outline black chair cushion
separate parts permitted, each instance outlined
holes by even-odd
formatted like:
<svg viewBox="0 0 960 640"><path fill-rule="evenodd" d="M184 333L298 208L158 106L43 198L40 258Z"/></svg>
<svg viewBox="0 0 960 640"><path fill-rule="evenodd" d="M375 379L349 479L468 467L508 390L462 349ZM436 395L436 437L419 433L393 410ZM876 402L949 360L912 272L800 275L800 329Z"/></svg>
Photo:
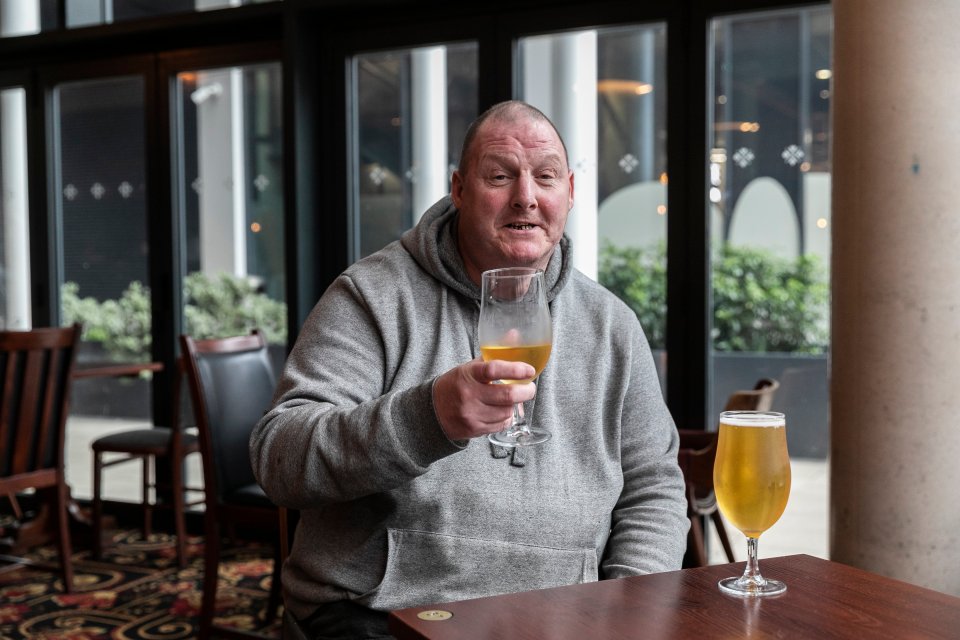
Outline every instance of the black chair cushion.
<svg viewBox="0 0 960 640"><path fill-rule="evenodd" d="M108 452L161 455L167 452L170 446L172 435L171 429L166 427L149 428L130 430L110 434L97 439L91 445L93 452ZM190 433L182 434L183 449L189 450L197 446L197 435Z"/></svg>
<svg viewBox="0 0 960 640"><path fill-rule="evenodd" d="M224 495L224 503L234 505L243 505L270 508L275 508L275 505L267 497L261 487L256 483L241 486Z"/></svg>

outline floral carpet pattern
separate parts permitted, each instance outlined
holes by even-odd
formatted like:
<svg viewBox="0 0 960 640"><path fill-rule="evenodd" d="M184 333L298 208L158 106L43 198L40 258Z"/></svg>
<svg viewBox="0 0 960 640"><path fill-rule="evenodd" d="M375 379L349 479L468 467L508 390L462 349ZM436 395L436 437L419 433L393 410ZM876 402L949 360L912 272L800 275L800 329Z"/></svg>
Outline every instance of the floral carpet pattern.
<svg viewBox="0 0 960 640"><path fill-rule="evenodd" d="M41 640L148 639L152 640L196 638L203 580L203 538L190 538L188 542L188 564L183 570L177 566L173 538L164 534L153 535L147 542L141 539L138 531L117 531L105 547L103 561L93 561L87 549L74 553L74 593L64 594L55 547L40 547L27 557L33 563L12 568L0 563L0 640L36 639ZM280 618L265 620L273 563L270 546L230 544L224 547L220 570L215 618L218 625L253 631L267 638L280 638Z"/></svg>

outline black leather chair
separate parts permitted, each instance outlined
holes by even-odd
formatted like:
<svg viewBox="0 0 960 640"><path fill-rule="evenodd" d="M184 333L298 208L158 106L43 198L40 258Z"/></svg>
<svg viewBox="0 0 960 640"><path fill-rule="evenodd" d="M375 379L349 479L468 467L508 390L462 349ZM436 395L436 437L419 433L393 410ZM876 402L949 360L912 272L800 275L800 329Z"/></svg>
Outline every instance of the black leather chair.
<svg viewBox="0 0 960 640"><path fill-rule="evenodd" d="M0 494L9 496L15 512L19 511L15 494L34 488L45 509L52 511L60 560L64 591L70 593L73 587L72 547L68 519L69 493L64 474L64 448L65 432L76 352L81 332L79 324L63 328L45 328L26 331L0 331Z"/></svg>
<svg viewBox="0 0 960 640"><path fill-rule="evenodd" d="M250 335L216 339L197 340L189 336L181 336L181 343L200 441L206 495L204 520L205 536L205 573L199 625L200 638L207 638L214 634L229 637L252 637L247 633L214 624L214 618L222 536L225 532L222 525L228 522L231 539L237 532L233 525L269 531L276 541L275 565L266 616L268 620L276 616L280 602L280 569L279 510L266 496L254 478L249 455L249 438L254 426L271 404L276 381L263 334L255 330Z"/></svg>

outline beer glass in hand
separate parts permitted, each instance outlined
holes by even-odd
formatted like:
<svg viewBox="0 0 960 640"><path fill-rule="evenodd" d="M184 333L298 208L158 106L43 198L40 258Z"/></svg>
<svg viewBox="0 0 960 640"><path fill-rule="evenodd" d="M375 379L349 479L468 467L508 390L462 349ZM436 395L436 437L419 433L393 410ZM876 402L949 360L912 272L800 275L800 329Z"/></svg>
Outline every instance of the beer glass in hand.
<svg viewBox="0 0 960 640"><path fill-rule="evenodd" d="M542 271L528 268L501 268L482 273L482 291L480 316L478 330L481 355L485 361L500 360L526 362L535 368L535 374L530 380L499 380L504 384L533 382L547 364L552 346L552 324L545 291ZM534 399L514 406L512 424L505 430L488 436L491 441L502 446L523 446L541 443L552 437L547 430L531 426Z"/></svg>
<svg viewBox="0 0 960 640"><path fill-rule="evenodd" d="M779 519L786 507L791 485L791 472L785 430L785 418L782 413L750 411L726 411L720 414L719 436L714 471L714 488L719 508L727 520L747 536L748 558L743 576L723 579L718 583L722 592L740 596L760 596L781 594L787 589L783 582L762 578L758 567L757 548L759 536Z"/></svg>

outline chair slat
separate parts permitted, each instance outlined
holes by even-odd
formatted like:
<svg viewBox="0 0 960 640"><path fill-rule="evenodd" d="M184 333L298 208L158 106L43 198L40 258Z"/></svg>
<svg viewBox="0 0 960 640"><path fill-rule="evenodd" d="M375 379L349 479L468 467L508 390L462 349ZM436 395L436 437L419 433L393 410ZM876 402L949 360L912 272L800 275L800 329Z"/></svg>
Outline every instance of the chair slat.
<svg viewBox="0 0 960 640"><path fill-rule="evenodd" d="M0 331L0 359L2 376L0 398L0 495L13 495L27 489L35 489L52 516L51 522L56 523L56 535L65 592L73 589L73 572L70 557L72 550L69 534L67 506L68 492L63 473L63 447L70 388L70 374L74 363L81 330L79 324L71 327L37 329L26 331Z"/></svg>

